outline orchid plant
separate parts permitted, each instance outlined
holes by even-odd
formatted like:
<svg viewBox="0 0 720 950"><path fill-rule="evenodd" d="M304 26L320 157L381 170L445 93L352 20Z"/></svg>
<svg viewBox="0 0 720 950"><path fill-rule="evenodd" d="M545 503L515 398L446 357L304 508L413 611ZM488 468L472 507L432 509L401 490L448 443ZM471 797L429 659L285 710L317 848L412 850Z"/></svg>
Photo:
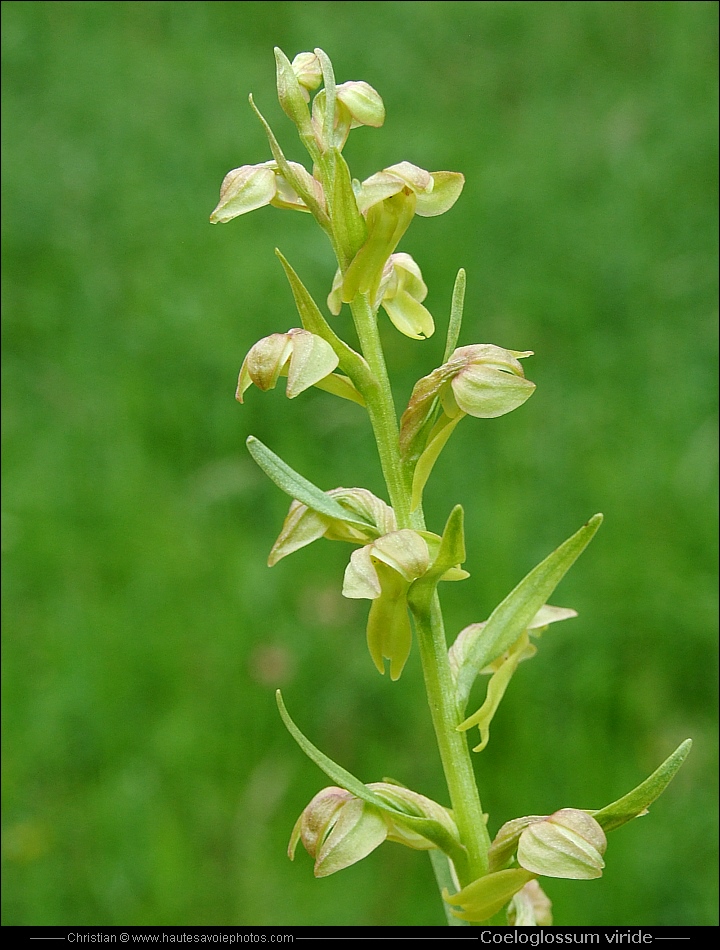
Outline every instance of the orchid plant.
<svg viewBox="0 0 720 950"><path fill-rule="evenodd" d="M381 310L404 336L421 341L435 333L435 320L423 303L428 292L420 268L410 255L396 250L415 215L432 217L450 211L463 190L464 175L448 171L429 172L406 161L385 168L361 182L353 179L342 152L351 131L360 126L381 127L386 116L381 96L364 81L336 82L330 60L322 50L299 53L292 61L275 49L278 98L310 156L309 169L288 159L251 96L250 103L267 133L272 160L233 169L225 176L211 223L224 223L267 205L310 214L331 243L338 265L329 287L327 310L337 317L348 307L360 342L360 353L343 341L283 254L277 252L293 295L300 324L257 341L242 362L235 397L242 403L250 386L269 391L285 376L287 397L294 398L312 386L365 408L376 440L389 503L361 487L320 490L251 435L246 442L255 462L293 501L269 558L270 565L321 538L353 544L342 587L344 597L370 600L366 632L370 657L380 673L400 678L415 639L419 651L430 712L449 793L449 808L389 779L365 784L314 746L293 722L278 691L279 712L292 736L332 782L310 801L291 832L289 857L300 841L314 860L314 875L324 877L360 861L387 839L430 854L448 922L457 926L496 920L522 926L552 924L551 904L538 878L594 879L602 875L608 832L643 814L663 791L691 749L687 739L644 783L603 809L561 807L552 814L523 816L505 823L492 838L476 784L468 736L479 730L475 753L487 747L492 719L519 663L536 654L538 638L551 624L577 616L573 609L547 604L557 585L597 532L603 518L598 513L531 571L484 620L465 627L448 650L438 585L466 579L462 506L453 507L441 534L427 530L422 507L423 491L440 453L459 422L467 416L489 420L520 408L535 391L522 363L533 354L487 343L459 346L466 274L460 269L453 289L443 363L416 383L399 421L378 330ZM488 677L484 701L476 711L467 711L472 687L478 677Z"/></svg>

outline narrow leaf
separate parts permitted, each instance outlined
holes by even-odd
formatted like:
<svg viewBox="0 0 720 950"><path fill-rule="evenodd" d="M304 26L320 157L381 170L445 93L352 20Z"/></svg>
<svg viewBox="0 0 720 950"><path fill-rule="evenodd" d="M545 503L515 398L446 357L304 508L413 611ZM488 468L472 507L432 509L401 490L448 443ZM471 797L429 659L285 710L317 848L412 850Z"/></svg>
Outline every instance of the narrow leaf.
<svg viewBox="0 0 720 950"><path fill-rule="evenodd" d="M445 854L438 850L430 850L429 855L435 877L440 893L446 892L451 895L457 892L457 887L453 875L449 859ZM468 922L460 919L454 915L447 903L443 900L443 907L447 920L448 926L469 926Z"/></svg>
<svg viewBox="0 0 720 950"><path fill-rule="evenodd" d="M280 714L287 729L305 754L335 783L357 797L387 813L433 843L452 858L454 855L461 858L464 850L458 841L436 820L410 815L389 805L379 796L358 779L323 753L308 740L292 720L285 706L280 689L276 693L276 699Z"/></svg>
<svg viewBox="0 0 720 950"><path fill-rule="evenodd" d="M408 602L416 619L428 617L432 598L438 583L449 570L464 562L466 558L464 536L464 512L461 505L456 505L451 512L444 529L437 555L429 569L410 586L408 593Z"/></svg>
<svg viewBox="0 0 720 950"><path fill-rule="evenodd" d="M260 441L253 436L249 436L246 441L249 452L258 465L279 488L291 497L301 502L313 510L328 517L367 528L367 522L351 514L331 497L295 471Z"/></svg>
<svg viewBox="0 0 720 950"><path fill-rule="evenodd" d="M292 720L285 706L280 689L276 693L276 699L280 714L287 729L305 754L334 782L357 797L377 807L395 814L401 814L395 809L388 808L384 801L358 779L323 753L308 740Z"/></svg>
<svg viewBox="0 0 720 950"><path fill-rule="evenodd" d="M280 251L276 249L276 254L282 265L290 285L299 315L305 329L321 337L331 345L339 359L339 366L350 378L360 392L372 382L372 375L365 360L338 337L329 325L309 292L295 271Z"/></svg>
<svg viewBox="0 0 720 950"><path fill-rule="evenodd" d="M692 739L686 739L651 776L633 790L615 802L591 814L605 831L612 831L635 818L644 815L649 807L660 795L671 781L690 751L692 744Z"/></svg>
<svg viewBox="0 0 720 950"><path fill-rule="evenodd" d="M443 357L442 364L446 363L456 348L462 323L466 282L466 275L465 270L461 268L458 272L453 291L450 316L447 334L447 338L445 352Z"/></svg>
<svg viewBox="0 0 720 950"><path fill-rule="evenodd" d="M466 703L474 680L481 670L508 649L523 633L572 565L589 543L602 522L602 514L596 514L593 518L530 572L495 609L483 627L479 626L473 642L468 645L465 658L459 667L457 680L458 700L462 708Z"/></svg>
<svg viewBox="0 0 720 950"><path fill-rule="evenodd" d="M324 141L329 145L333 144L335 121L336 91L335 78L331 61L327 55L322 49L316 48L314 51L320 63L322 71L326 97L323 134Z"/></svg>
<svg viewBox="0 0 720 950"><path fill-rule="evenodd" d="M329 233L330 229L330 222L327 215L316 199L315 195L308 190L289 164L270 126L256 105L252 93L249 97L250 105L265 129L273 156L283 176L305 203L323 229Z"/></svg>
<svg viewBox="0 0 720 950"><path fill-rule="evenodd" d="M425 486L433 469L434 465L459 421L465 417L465 413L461 413L453 418L443 414L432 430L426 447L417 462L413 476L410 508L413 512L421 505Z"/></svg>
<svg viewBox="0 0 720 950"><path fill-rule="evenodd" d="M339 149L333 148L327 153L330 160L332 172L332 223L337 242L345 256L344 266L348 265L365 242L367 235L365 220L359 212L349 169Z"/></svg>

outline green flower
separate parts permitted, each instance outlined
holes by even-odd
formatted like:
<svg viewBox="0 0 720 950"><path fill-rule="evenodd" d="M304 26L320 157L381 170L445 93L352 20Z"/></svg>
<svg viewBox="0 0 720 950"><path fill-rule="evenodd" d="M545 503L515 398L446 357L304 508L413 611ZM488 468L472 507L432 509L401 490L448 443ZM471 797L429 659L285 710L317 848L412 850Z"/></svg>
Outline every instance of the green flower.
<svg viewBox="0 0 720 950"><path fill-rule="evenodd" d="M316 385L330 375L337 366L339 361L331 346L319 336L303 329L296 328L284 333L276 333L260 340L249 351L241 367L235 398L242 403L245 391L254 383L262 391L273 389L281 375L287 375L287 396L292 399L311 386Z"/></svg>
<svg viewBox="0 0 720 950"><path fill-rule="evenodd" d="M342 596L354 599L368 599L372 601L367 624L367 641L371 657L380 673L385 673L384 658L389 659L391 679L398 680L410 653L412 637L408 608L407 595L411 584L428 571L440 547L440 538L427 532L419 532L409 529L402 529L387 534L353 552L344 577ZM440 580L460 580L469 575L461 569L455 566L444 574Z"/></svg>
<svg viewBox="0 0 720 950"><path fill-rule="evenodd" d="M412 257L406 253L395 253L390 256L384 267L374 303L374 310L382 306L397 329L410 338L420 340L430 337L434 332L434 323L431 313L421 304L428 292L419 267ZM335 276L330 294L327 301L330 312L339 315L342 305L342 295L343 277L339 269Z"/></svg>
<svg viewBox="0 0 720 950"><path fill-rule="evenodd" d="M310 212L308 206L298 195L280 172L276 161L270 161L255 165L245 165L228 172L221 185L219 202L209 218L211 223L225 223L241 215L268 205L280 208ZM294 162L288 162L289 166L309 193L314 195L319 205L324 207L324 197L321 184L309 174L303 166Z"/></svg>
<svg viewBox="0 0 720 950"><path fill-rule="evenodd" d="M293 861L298 842L301 841L306 850L315 860L315 877L324 877L350 866L369 854L387 839L417 850L430 850L438 846L413 828L412 818L424 818L436 823L449 839L458 842L458 830L450 812L434 801L405 787L383 782L370 784L366 787L382 800L392 811L381 809L336 786L327 787L317 794L304 809L294 827L288 847L288 855ZM403 820L403 813L408 817L408 821Z"/></svg>

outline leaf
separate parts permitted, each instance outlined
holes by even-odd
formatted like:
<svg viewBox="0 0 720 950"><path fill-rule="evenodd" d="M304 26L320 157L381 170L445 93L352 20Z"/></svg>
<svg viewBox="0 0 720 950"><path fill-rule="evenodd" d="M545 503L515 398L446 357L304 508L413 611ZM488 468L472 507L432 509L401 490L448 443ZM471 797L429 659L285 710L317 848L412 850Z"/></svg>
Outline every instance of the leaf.
<svg viewBox="0 0 720 950"><path fill-rule="evenodd" d="M389 805L379 796L358 779L323 753L308 740L292 720L285 706L280 689L276 693L276 699L280 714L287 729L305 754L335 783L357 797L389 814L397 821L401 821L410 828L433 843L451 858L455 856L462 860L464 856L464 848L439 821L411 815Z"/></svg>
<svg viewBox="0 0 720 950"><path fill-rule="evenodd" d="M692 745L692 739L687 739L645 781L620 799L597 811L589 812L605 831L612 831L635 818L644 815L649 807L660 795L671 781L689 753Z"/></svg>
<svg viewBox="0 0 720 950"><path fill-rule="evenodd" d="M443 414L431 431L426 447L418 460L413 475L410 508L413 512L421 505L424 489L436 461L459 421L465 417L465 413L461 413L453 418Z"/></svg>
<svg viewBox="0 0 720 950"><path fill-rule="evenodd" d="M295 471L260 441L253 436L249 436L246 441L249 452L258 465L279 488L291 497L301 502L313 510L328 517L367 528L367 522L351 514L331 497Z"/></svg>
<svg viewBox="0 0 720 950"><path fill-rule="evenodd" d="M298 312L305 329L319 336L330 344L338 357L340 367L350 378L360 392L368 385L372 384L372 375L365 360L338 337L329 325L309 292L295 271L277 248L275 252L281 263L291 288Z"/></svg>
<svg viewBox="0 0 720 950"><path fill-rule="evenodd" d="M459 665L457 677L458 700L462 709L466 703L475 678L482 669L507 650L523 633L572 565L589 543L602 522L602 514L596 514L577 532L531 571L495 609L483 627L479 626L472 642L468 644L463 662Z"/></svg>
<svg viewBox="0 0 720 950"><path fill-rule="evenodd" d="M438 583L449 570L464 562L466 557L464 537L464 511L460 504L452 509L445 526L437 554L429 569L412 584L408 592L408 601L414 614L428 616L430 609L430 603Z"/></svg>
<svg viewBox="0 0 720 950"><path fill-rule="evenodd" d="M439 891L442 893L446 890L448 894L455 894L457 889L450 863L448 858L445 854L438 850L431 850L429 854ZM455 915L444 900L443 905L448 925L451 926L469 926L468 922L462 920Z"/></svg>
<svg viewBox="0 0 720 950"><path fill-rule="evenodd" d="M249 97L250 104L265 130L273 156L283 176L305 203L321 226L326 232L330 233L330 221L324 210L320 205L315 195L310 192L300 178L295 173L291 167L274 135L270 126L256 105L252 93Z"/></svg>
<svg viewBox="0 0 720 950"><path fill-rule="evenodd" d="M365 221L358 209L349 169L339 149L334 148L329 150L327 157L332 179L331 193L332 199L332 224L338 244L345 256L345 267L352 260L366 240L367 232Z"/></svg>
<svg viewBox="0 0 720 950"><path fill-rule="evenodd" d="M466 285L466 275L465 270L461 268L458 272L453 290L450 317L449 321L445 351L442 361L443 364L447 362L456 348L460 332L463 315L465 291Z"/></svg>

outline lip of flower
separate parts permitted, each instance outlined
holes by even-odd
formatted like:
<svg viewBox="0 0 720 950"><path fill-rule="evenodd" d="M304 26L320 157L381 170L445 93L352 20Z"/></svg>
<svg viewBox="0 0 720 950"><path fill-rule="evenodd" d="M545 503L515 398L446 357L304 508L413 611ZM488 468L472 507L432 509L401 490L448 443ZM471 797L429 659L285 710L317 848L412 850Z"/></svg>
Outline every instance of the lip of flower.
<svg viewBox="0 0 720 950"><path fill-rule="evenodd" d="M390 255L384 267L374 303L375 308L383 307L394 326L409 338L420 340L428 338L434 333L434 321L431 314L422 304L428 292L419 267L412 257L406 253L397 253ZM328 308L333 315L339 315L342 305L343 276L339 269L335 275L330 293L327 299Z"/></svg>
<svg viewBox="0 0 720 950"><path fill-rule="evenodd" d="M461 173L447 171L429 172L409 162L400 162L379 172L362 182L357 195L358 208L364 215L374 205L407 189L416 195L415 213L421 216L434 216L442 214L452 207L462 191L465 179Z"/></svg>
<svg viewBox="0 0 720 950"><path fill-rule="evenodd" d="M310 210L281 174L275 161L271 160L260 164L241 166L228 172L221 185L219 202L210 217L210 223L225 223L241 215L265 206L270 205L280 208L309 212ZM324 197L321 184L309 174L303 166L289 161L289 165L308 190L315 195L319 204L324 205Z"/></svg>

